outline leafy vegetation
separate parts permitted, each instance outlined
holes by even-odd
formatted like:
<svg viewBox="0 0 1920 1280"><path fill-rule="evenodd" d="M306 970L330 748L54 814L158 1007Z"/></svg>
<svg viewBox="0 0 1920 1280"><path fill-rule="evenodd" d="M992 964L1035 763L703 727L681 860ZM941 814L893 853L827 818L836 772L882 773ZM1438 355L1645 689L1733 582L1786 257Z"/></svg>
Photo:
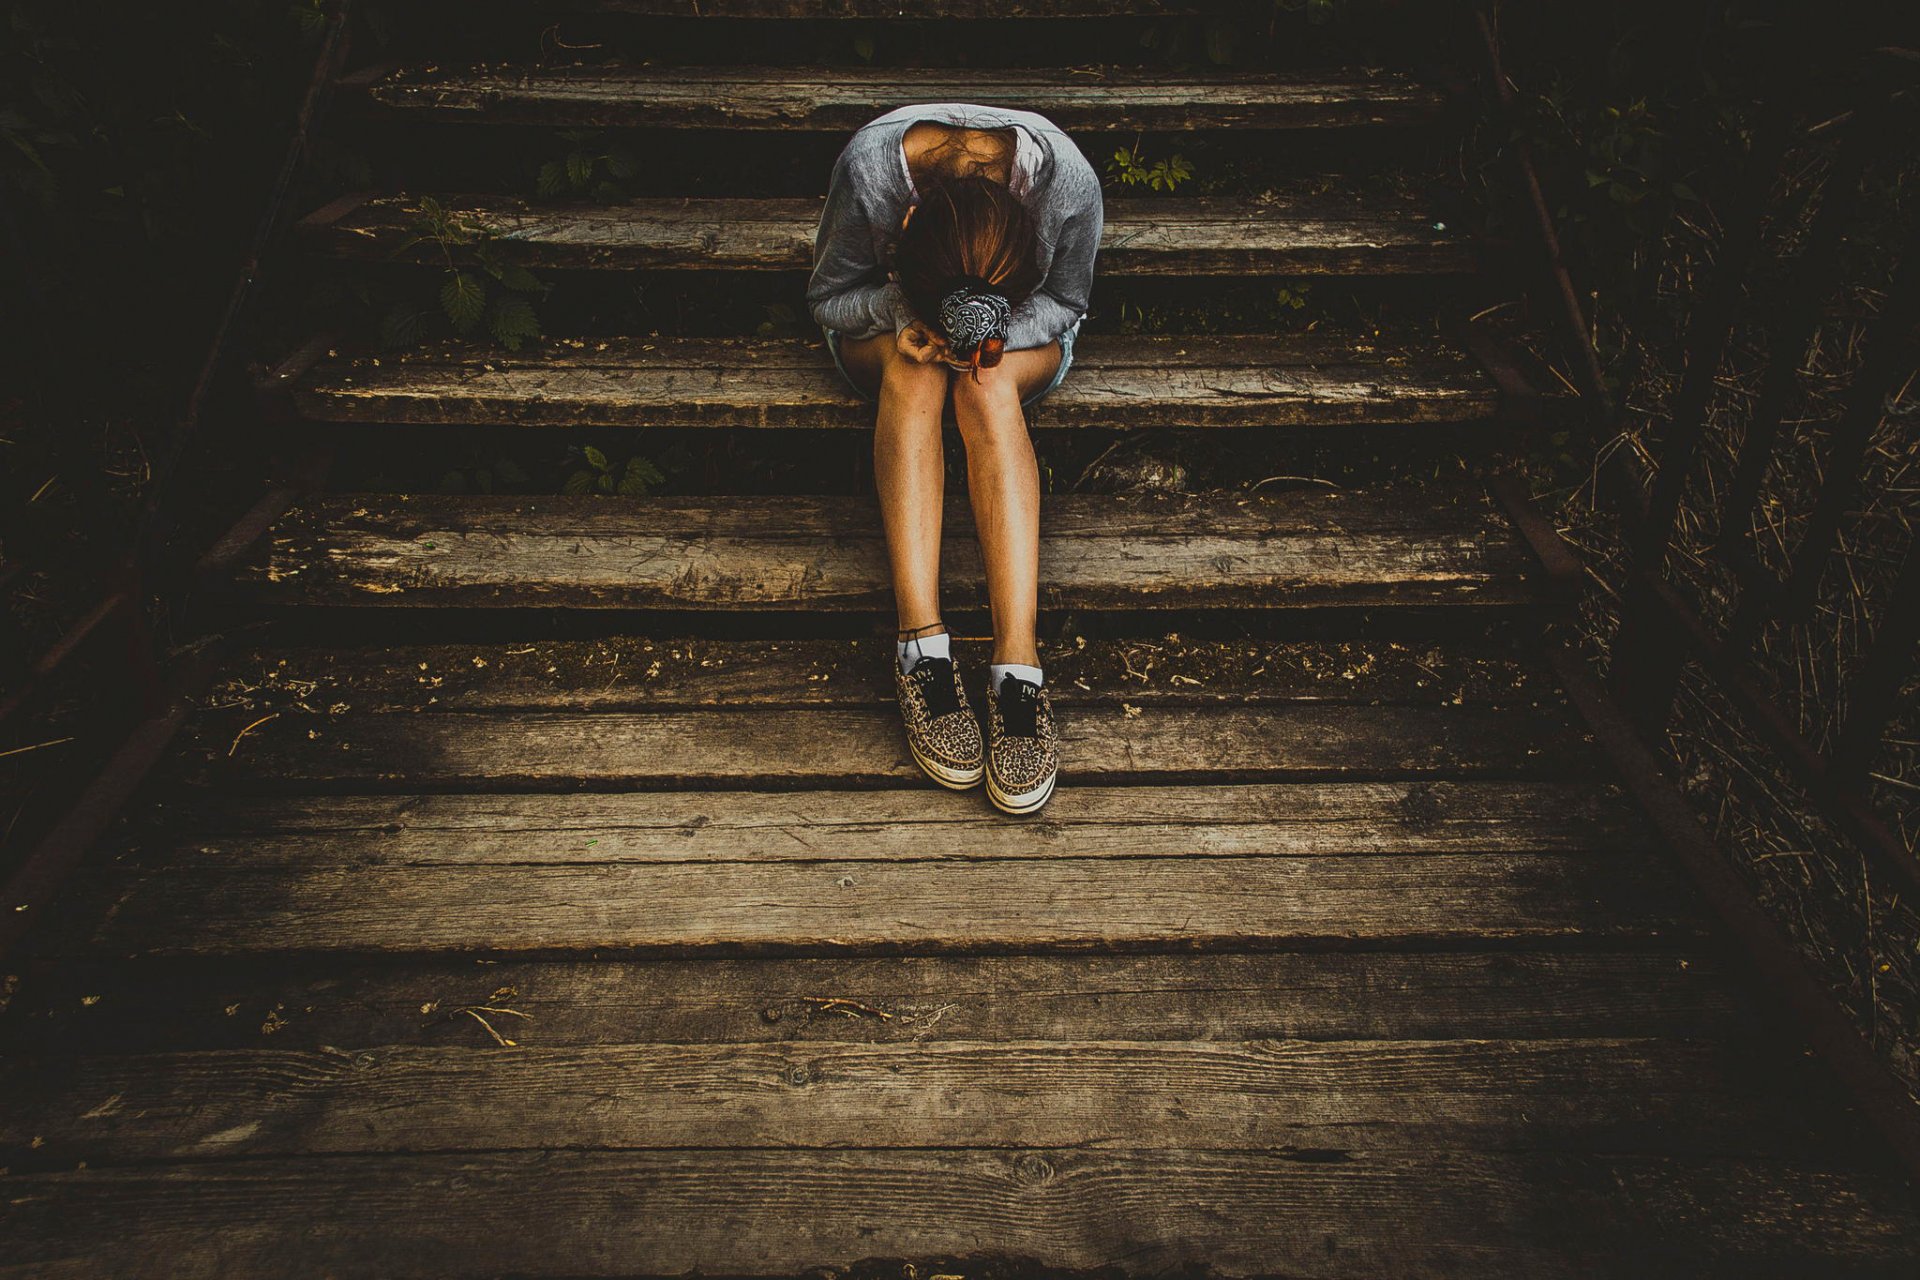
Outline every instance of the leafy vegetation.
<svg viewBox="0 0 1920 1280"><path fill-rule="evenodd" d="M640 172L638 160L631 151L605 131L567 130L558 133L557 138L564 150L541 165L536 179L536 191L541 198L551 199L569 196L584 197L603 202L615 202L631 196L631 184Z"/></svg>
<svg viewBox="0 0 1920 1280"><path fill-rule="evenodd" d="M482 330L511 351L543 335L532 298L546 295L547 288L532 272L503 258L489 230L464 220L430 196L421 200L411 232L396 252L404 256L423 244L433 246L445 266L434 291L439 313L459 336L470 336ZM426 334L434 309L399 300L387 312L380 325L380 340L388 349L413 345Z"/></svg>
<svg viewBox="0 0 1920 1280"><path fill-rule="evenodd" d="M1140 140L1136 140L1132 145L1117 149L1106 164L1107 174L1125 187L1146 187L1153 191L1173 192L1180 184L1194 177L1192 168L1184 156L1177 153L1151 160L1142 155Z"/></svg>
<svg viewBox="0 0 1920 1280"><path fill-rule="evenodd" d="M621 464L615 464L602 449L587 444L578 450L580 460L586 465L569 473L562 486L562 492L571 495L597 494L644 498L667 478L653 461L638 453L631 455Z"/></svg>

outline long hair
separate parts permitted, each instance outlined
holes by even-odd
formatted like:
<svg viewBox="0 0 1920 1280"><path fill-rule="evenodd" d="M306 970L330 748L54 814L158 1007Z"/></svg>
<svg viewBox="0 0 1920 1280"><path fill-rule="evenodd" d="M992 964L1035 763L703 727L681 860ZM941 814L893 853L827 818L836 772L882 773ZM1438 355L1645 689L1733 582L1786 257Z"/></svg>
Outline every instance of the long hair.
<svg viewBox="0 0 1920 1280"><path fill-rule="evenodd" d="M1000 294L1013 307L1025 301L1045 278L1037 263L1038 231L1034 216L1003 182L977 175L932 178L922 185L920 202L893 246L893 266L915 314L946 341L952 341L939 319L941 300L962 284ZM957 354L968 359L976 382L979 369L999 364L1005 340L995 337Z"/></svg>

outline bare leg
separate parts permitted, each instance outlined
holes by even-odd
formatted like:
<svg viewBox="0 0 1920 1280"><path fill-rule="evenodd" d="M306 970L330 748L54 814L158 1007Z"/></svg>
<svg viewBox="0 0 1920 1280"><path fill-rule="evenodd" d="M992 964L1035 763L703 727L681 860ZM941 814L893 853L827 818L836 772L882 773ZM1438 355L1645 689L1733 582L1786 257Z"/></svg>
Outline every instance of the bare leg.
<svg viewBox="0 0 1920 1280"><path fill-rule="evenodd" d="M879 402L874 443L875 480L888 547L900 629L919 628L940 620L939 565L945 478L940 426L952 372L942 363L919 364L900 353L894 334L884 333L867 338L841 341L841 357L856 381L878 393Z"/></svg>
<svg viewBox="0 0 1920 1280"><path fill-rule="evenodd" d="M998 367L981 370L977 385L968 373L954 373L951 386L956 420L967 450L968 485L985 568L994 633L992 662L1039 665L1036 635L1039 535L1039 487L1036 458L1020 402L1050 380L1061 358L1058 341L1047 346L1006 353Z"/></svg>

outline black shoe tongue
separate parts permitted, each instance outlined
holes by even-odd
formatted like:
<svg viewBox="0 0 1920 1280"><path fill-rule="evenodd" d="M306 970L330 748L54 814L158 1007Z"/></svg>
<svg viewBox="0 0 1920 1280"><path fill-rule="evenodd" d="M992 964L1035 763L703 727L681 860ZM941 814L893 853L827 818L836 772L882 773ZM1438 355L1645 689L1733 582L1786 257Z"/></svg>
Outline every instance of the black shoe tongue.
<svg viewBox="0 0 1920 1280"><path fill-rule="evenodd" d="M952 660L947 658L927 657L917 661L908 676L919 684L931 717L935 718L961 710L954 684Z"/></svg>
<svg viewBox="0 0 1920 1280"><path fill-rule="evenodd" d="M1037 715L1039 704L1039 692L1037 686L1016 676L1009 675L1002 680L999 696L999 706L1005 732L1009 737L1037 737Z"/></svg>

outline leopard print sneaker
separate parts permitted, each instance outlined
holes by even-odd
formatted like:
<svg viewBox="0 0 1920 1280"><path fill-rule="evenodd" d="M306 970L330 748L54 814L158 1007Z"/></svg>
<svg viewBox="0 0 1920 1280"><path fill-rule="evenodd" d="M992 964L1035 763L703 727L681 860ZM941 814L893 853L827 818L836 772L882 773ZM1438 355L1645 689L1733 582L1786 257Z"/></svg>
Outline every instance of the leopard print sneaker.
<svg viewBox="0 0 1920 1280"><path fill-rule="evenodd" d="M1054 718L1047 690L1010 674L1001 681L999 690L988 688L988 740L986 788L991 803L1009 814L1033 813L1047 802L1054 790L1058 769L1057 737Z"/></svg>
<svg viewBox="0 0 1920 1280"><path fill-rule="evenodd" d="M896 686L909 747L916 762L935 781L948 789L965 790L979 783L983 775L983 747L978 720L967 700L963 686L952 659L942 657L921 657L906 674L895 664Z"/></svg>

